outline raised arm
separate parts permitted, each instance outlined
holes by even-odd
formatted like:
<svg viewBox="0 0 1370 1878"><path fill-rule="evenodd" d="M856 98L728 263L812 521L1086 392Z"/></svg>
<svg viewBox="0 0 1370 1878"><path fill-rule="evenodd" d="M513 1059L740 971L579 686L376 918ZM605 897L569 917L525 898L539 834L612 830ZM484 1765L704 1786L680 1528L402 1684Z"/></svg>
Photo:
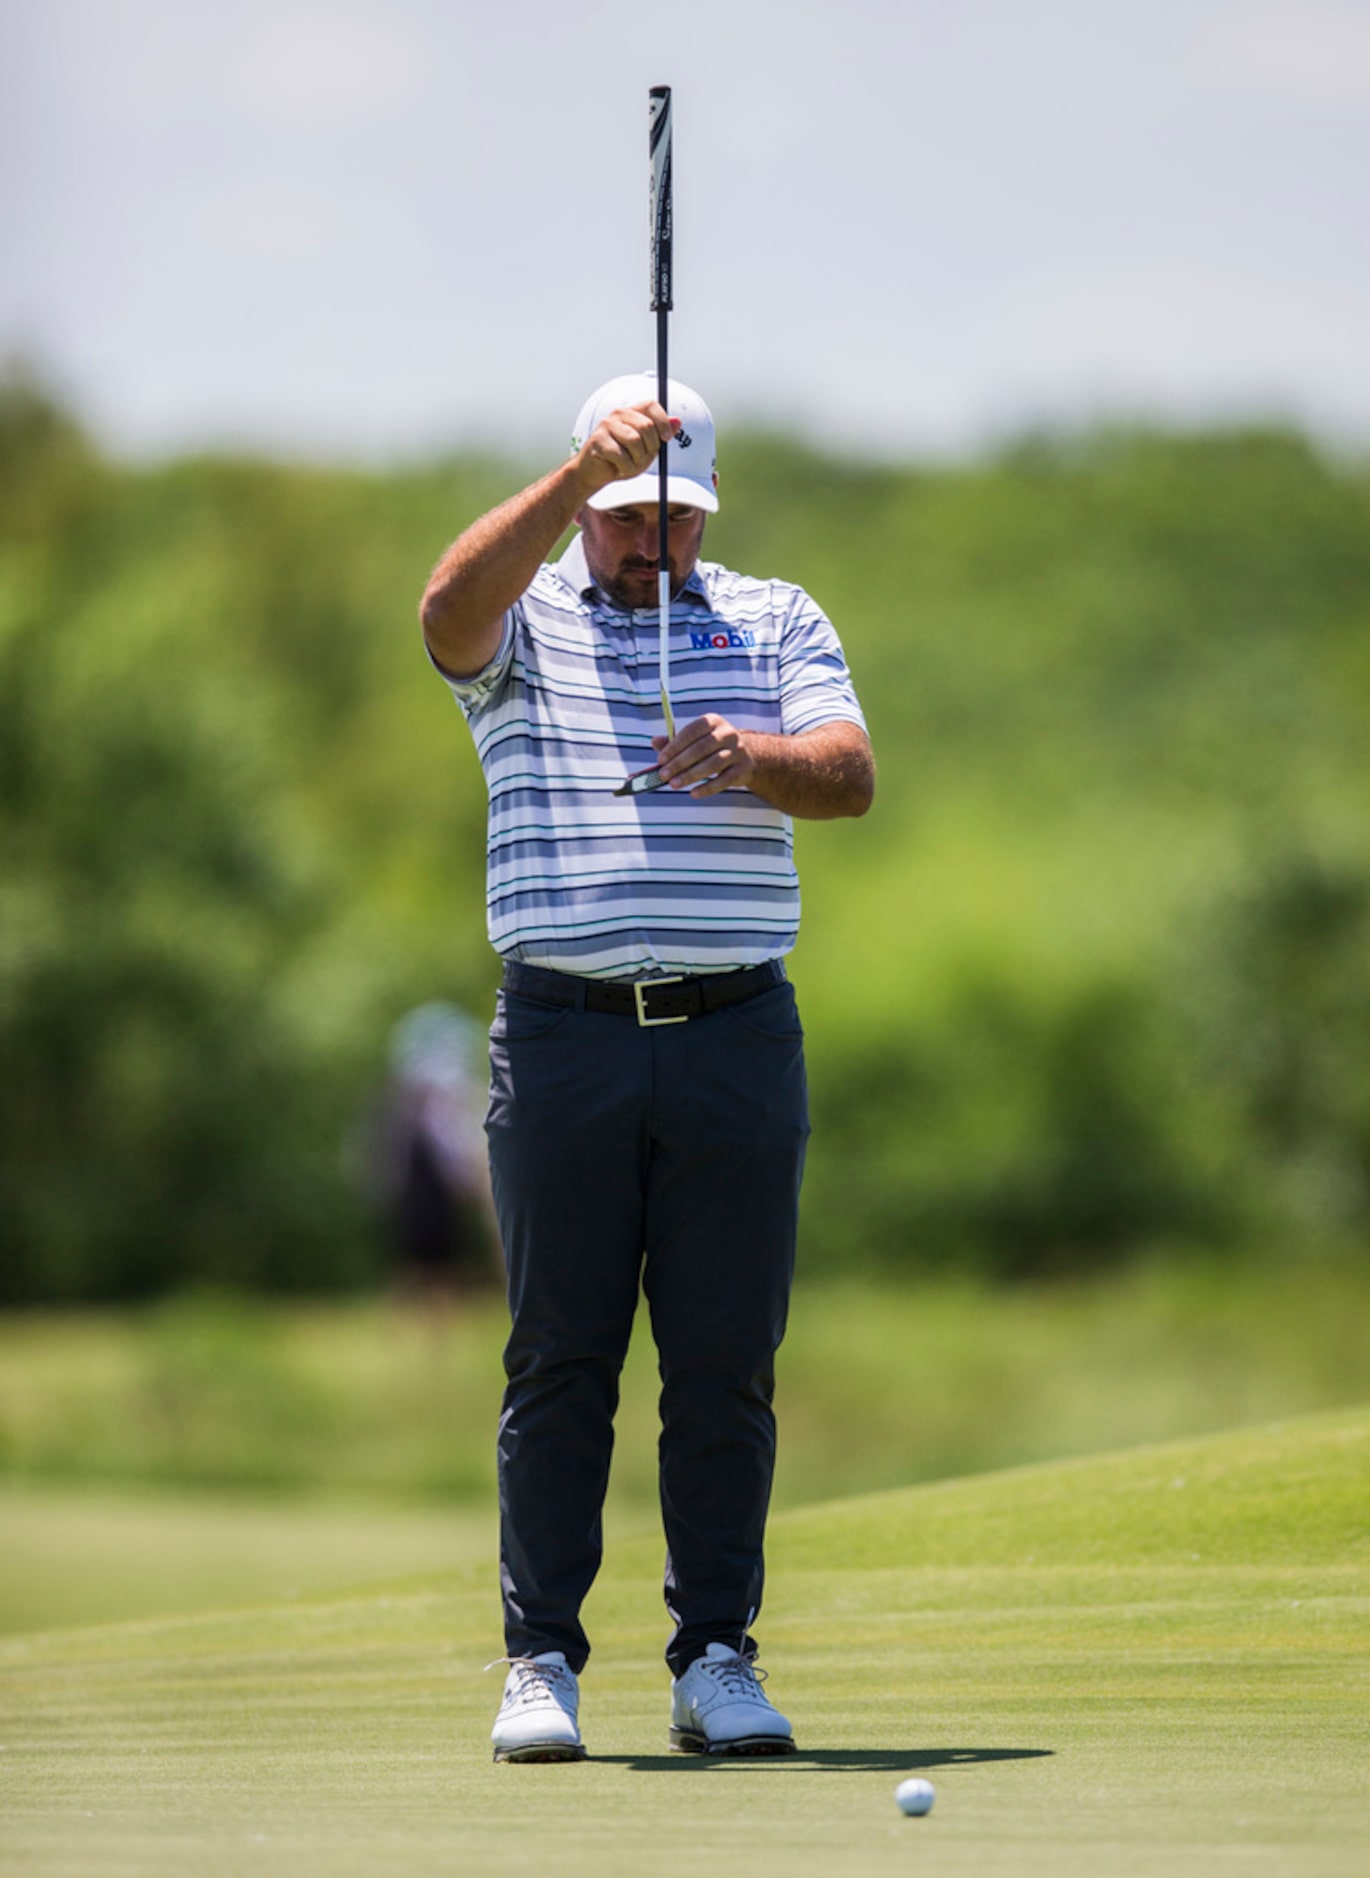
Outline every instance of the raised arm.
<svg viewBox="0 0 1370 1878"><path fill-rule="evenodd" d="M504 613L521 597L559 536L573 522L589 497L610 483L640 476L655 459L661 444L671 435L672 421L658 404L653 401L615 411L597 427L576 455L554 471L477 520L445 551L428 582L419 608L426 642L439 667L457 679L473 676L489 663L498 649Z"/></svg>
<svg viewBox="0 0 1370 1878"><path fill-rule="evenodd" d="M873 801L876 769L868 736L857 724L840 719L794 735L742 731L717 713L708 713L680 729L672 740L654 739L661 770L669 786L701 798L742 786L783 812L804 819L828 819L864 815Z"/></svg>

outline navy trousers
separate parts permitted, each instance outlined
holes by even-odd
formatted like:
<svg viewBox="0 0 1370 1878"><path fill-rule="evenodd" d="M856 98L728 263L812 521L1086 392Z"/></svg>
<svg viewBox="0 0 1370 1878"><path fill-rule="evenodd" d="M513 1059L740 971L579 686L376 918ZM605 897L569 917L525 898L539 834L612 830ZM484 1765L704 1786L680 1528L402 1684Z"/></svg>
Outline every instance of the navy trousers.
<svg viewBox="0 0 1370 1878"><path fill-rule="evenodd" d="M579 1610L598 1570L619 1380L641 1287L647 1299L660 1368L660 1494L667 1549L665 1594L674 1627L666 1658L677 1676L715 1639L751 1649L748 1627L762 1603L764 1531L774 1466L774 1356L784 1333L793 1272L798 1202L809 1123L801 1031L791 986L783 980L746 1002L671 1025L643 1029L630 1017L555 1006L502 990L491 1036L491 1092L487 1123L493 1187L507 1266L511 1325L499 1441L502 1588L509 1655L561 1650L578 1673L590 1652Z"/></svg>

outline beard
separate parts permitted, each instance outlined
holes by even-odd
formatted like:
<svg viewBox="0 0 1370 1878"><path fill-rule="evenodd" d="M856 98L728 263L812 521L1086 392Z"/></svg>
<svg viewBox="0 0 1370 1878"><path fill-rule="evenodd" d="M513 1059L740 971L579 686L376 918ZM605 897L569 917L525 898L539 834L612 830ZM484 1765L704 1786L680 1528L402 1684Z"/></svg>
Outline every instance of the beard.
<svg viewBox="0 0 1370 1878"><path fill-rule="evenodd" d="M591 511L583 515L581 539L590 575L609 601L622 610L656 609L658 598L658 555L641 552L649 544L640 532L631 544ZM672 600L678 596L696 565L702 542L704 517L700 514L695 528L672 537L668 562ZM657 539L654 530L649 540L654 547Z"/></svg>
<svg viewBox="0 0 1370 1878"><path fill-rule="evenodd" d="M629 559L618 568L613 576L595 575L597 583L614 605L627 610L656 606L658 590L658 563ZM681 584L674 564L670 566L672 598L679 591Z"/></svg>

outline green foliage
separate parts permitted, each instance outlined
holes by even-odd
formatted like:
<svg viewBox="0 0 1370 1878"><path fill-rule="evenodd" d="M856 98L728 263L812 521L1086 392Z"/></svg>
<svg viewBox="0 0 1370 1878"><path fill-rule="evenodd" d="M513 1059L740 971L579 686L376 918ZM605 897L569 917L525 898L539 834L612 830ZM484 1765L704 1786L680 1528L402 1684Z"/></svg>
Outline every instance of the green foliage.
<svg viewBox="0 0 1370 1878"><path fill-rule="evenodd" d="M479 789L457 787L454 727L435 689L409 709L423 681L411 596L444 525L421 547L424 514L448 492L438 474L400 505L385 484L250 465L192 463L142 475L101 465L30 393L13 393L0 413L0 458L22 493L0 523L0 825L7 859L0 891L0 1176L6 1195L0 1298L70 1298L150 1292L185 1279L320 1288L370 1277L376 1256L357 1201L340 1174L340 1145L375 1076L387 1023L437 985L473 996L489 973L464 902L482 847ZM393 541L397 510L420 541Z"/></svg>
<svg viewBox="0 0 1370 1878"><path fill-rule="evenodd" d="M1083 1279L1022 1282L1011 1289L963 1276L808 1285L798 1290L778 1368L782 1442L776 1492L781 1506L1341 1405L1360 1398L1370 1366L1370 1273L1363 1260L1317 1260L1293 1275L1286 1260L1251 1260L1235 1283L1227 1260L1189 1253ZM495 1493L493 1423L502 1381L503 1303L477 1300L450 1319L376 1300L272 1301L186 1294L146 1306L0 1314L0 1476L16 1481L178 1486L448 1505L492 1502ZM659 1373L643 1310L624 1371L610 1497L615 1517L656 1508Z"/></svg>
<svg viewBox="0 0 1370 1878"><path fill-rule="evenodd" d="M960 1262L1009 1276L1086 1267L1171 1238L1233 1244L1249 1234L1362 1239L1370 1228L1370 1074L1364 1068L1370 849L1362 808L1370 773L1370 481L1290 433L1252 430L1185 435L1122 431L1028 439L991 461L937 471L838 463L772 437L733 440L710 555L808 585L841 627L881 765L878 805L865 823L804 826L805 931L794 963L811 1038L815 1118L803 1252L809 1269L886 1270ZM414 599L445 540L521 480L521 471L471 460L380 476L211 459L143 470L111 464L29 383L0 389L0 1005L0 1300L151 1294L187 1280L317 1289L373 1281L379 1257L362 1204L340 1171L340 1146L375 1084L388 1027L409 1006L439 995L485 1011L496 975L483 930L484 794L468 736L420 651Z"/></svg>
<svg viewBox="0 0 1370 1878"><path fill-rule="evenodd" d="M1370 1215L1370 1055L1365 1048L1370 996L1370 869L1362 862L1297 851L1278 857L1227 906L1211 937L1206 973L1208 1070L1234 1107L1270 1169L1283 1210L1308 1231L1324 1233L1359 1225Z"/></svg>

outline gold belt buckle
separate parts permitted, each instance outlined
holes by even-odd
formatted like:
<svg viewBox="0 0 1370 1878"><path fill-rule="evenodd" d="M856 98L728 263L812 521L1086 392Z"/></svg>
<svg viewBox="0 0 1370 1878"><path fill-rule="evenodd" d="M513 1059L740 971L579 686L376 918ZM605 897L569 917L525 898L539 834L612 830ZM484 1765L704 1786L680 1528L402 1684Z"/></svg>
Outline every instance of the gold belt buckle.
<svg viewBox="0 0 1370 1878"><path fill-rule="evenodd" d="M633 986L637 1020L640 1027L656 1027L689 1021L689 1013L674 1016L654 1018L647 1015L645 996L647 992L666 985L684 982L684 974L670 977L634 981Z"/></svg>

